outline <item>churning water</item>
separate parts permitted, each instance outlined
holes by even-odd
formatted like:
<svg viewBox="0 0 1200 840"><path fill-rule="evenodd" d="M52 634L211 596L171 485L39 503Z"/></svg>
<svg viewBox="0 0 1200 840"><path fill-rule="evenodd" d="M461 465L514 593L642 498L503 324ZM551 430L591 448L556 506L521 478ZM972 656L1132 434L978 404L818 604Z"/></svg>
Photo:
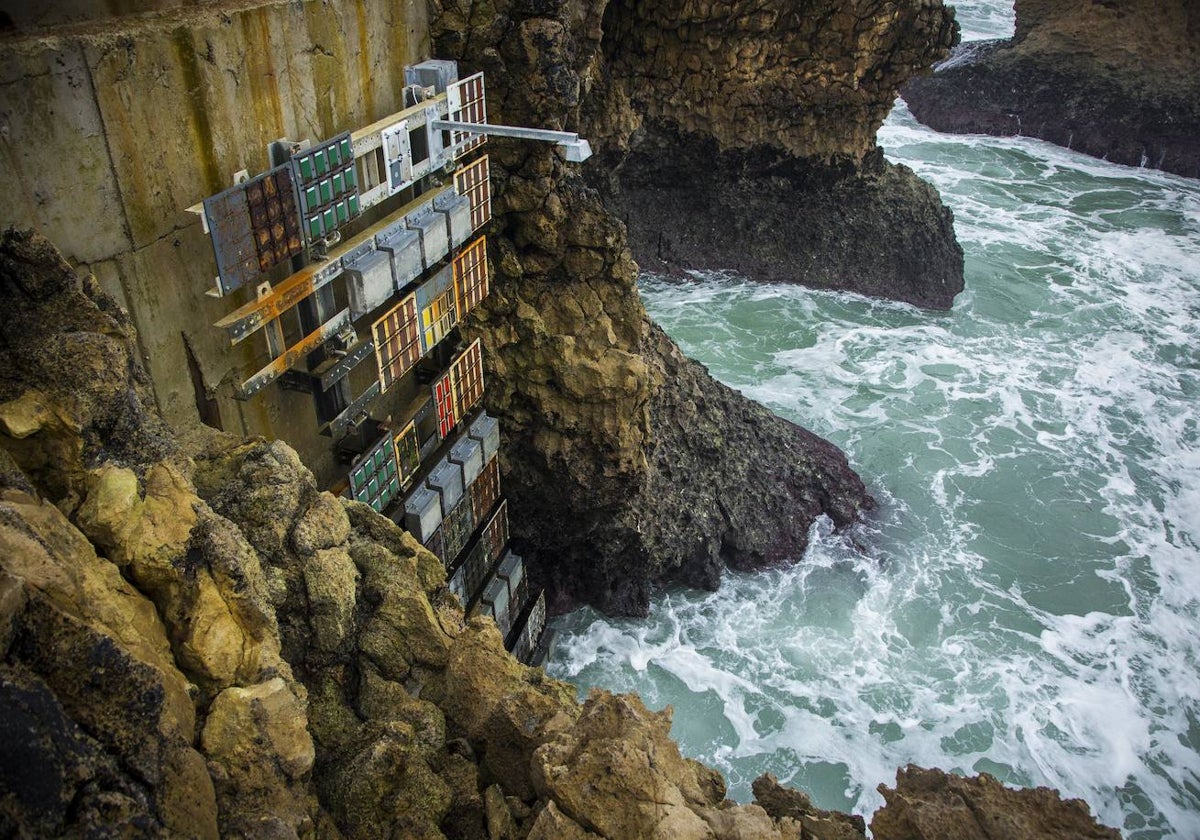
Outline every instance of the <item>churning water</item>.
<svg viewBox="0 0 1200 840"><path fill-rule="evenodd" d="M1135 840L1200 837L1200 253L1200 182L1105 163L1032 140L938 135L916 124L900 103L879 136L889 155L934 182L953 211L966 258L967 288L947 314L847 295L754 284L730 276L703 276L685 286L645 278L642 292L653 316L718 378L842 446L882 506L848 536L817 523L805 562L787 570L729 576L719 593L668 591L655 600L649 620L607 620L586 609L566 618L551 672L585 686L639 691L651 707L675 706L674 733L686 751L723 770L737 799L748 800L750 780L765 770L813 793L818 805L870 814L883 802L874 787L907 763L992 774L1013 785L1048 785L1088 800L1101 819ZM1011 6L994 0L959 6L966 37L1001 37L1011 32Z"/></svg>

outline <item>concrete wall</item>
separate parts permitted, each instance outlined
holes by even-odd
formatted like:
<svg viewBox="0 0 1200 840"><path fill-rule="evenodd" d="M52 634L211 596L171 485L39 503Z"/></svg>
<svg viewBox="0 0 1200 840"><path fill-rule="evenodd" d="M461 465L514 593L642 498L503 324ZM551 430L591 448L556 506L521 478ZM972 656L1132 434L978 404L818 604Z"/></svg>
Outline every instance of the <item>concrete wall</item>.
<svg viewBox="0 0 1200 840"><path fill-rule="evenodd" d="M231 349L213 323L248 299L249 289L219 300L205 296L216 273L210 242L188 207L232 184L235 171L261 172L268 166L267 143L280 137L317 140L364 125L402 108L403 66L430 57L424 0L292 0L231 8L228 3L113 20L37 36L14 34L0 40L0 175L9 186L0 209L0 224L38 227L82 270L90 271L132 312L163 415L177 427L200 419L186 349L191 348L206 390L216 399L226 431L285 438L321 473L328 473L329 439L318 437L310 398L272 386L249 402L232 400L232 386L266 363L248 348Z"/></svg>

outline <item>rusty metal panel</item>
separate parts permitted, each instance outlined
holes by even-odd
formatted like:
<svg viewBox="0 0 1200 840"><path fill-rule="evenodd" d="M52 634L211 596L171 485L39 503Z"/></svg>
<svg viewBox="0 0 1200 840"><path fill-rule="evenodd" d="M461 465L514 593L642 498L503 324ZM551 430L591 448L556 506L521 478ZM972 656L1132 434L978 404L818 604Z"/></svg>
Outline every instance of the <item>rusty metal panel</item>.
<svg viewBox="0 0 1200 840"><path fill-rule="evenodd" d="M482 521L488 512L494 507L500 496L499 459L493 458L483 469L481 473L470 486L470 492L473 511L477 521Z"/></svg>
<svg viewBox="0 0 1200 840"><path fill-rule="evenodd" d="M225 295L244 285L253 284L261 275L281 262L301 253L304 247L291 170L286 164L204 200L203 206L216 260L220 292Z"/></svg>
<svg viewBox="0 0 1200 840"><path fill-rule="evenodd" d="M447 97L449 105L449 113L447 119L451 121L480 124L487 123L484 76L480 72L447 86ZM486 135L476 135L461 131L452 131L451 145L456 159L477 148L486 141Z"/></svg>
<svg viewBox="0 0 1200 840"><path fill-rule="evenodd" d="M482 533L481 541L486 544L487 554L490 561L498 559L503 552L508 542L509 534L507 512L507 501L502 499L499 507L489 520Z"/></svg>
<svg viewBox="0 0 1200 840"><path fill-rule="evenodd" d="M453 274L458 320L462 320L471 311L486 297L490 290L490 276L487 258L487 248L486 237L480 237L460 253L453 261Z"/></svg>
<svg viewBox="0 0 1200 840"><path fill-rule="evenodd" d="M471 206L471 222L472 230L477 230L491 220L490 164L488 156L484 155L475 161L459 170L455 175L455 185L458 193L468 198Z"/></svg>
<svg viewBox="0 0 1200 840"><path fill-rule="evenodd" d="M386 391L409 370L414 366L421 355L415 294L410 294L380 319L373 324L372 329L378 366L381 391Z"/></svg>
<svg viewBox="0 0 1200 840"><path fill-rule="evenodd" d="M458 419L464 418L482 398L484 391L481 346L480 340L476 339L462 354L451 363L449 374L453 388L453 395Z"/></svg>

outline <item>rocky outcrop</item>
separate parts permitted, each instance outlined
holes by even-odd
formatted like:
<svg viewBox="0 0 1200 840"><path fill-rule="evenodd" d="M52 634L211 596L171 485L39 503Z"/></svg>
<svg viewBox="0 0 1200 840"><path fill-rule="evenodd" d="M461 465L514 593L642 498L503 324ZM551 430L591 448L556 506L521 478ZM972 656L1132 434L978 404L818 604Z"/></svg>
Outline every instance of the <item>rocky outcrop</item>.
<svg viewBox="0 0 1200 840"><path fill-rule="evenodd" d="M603 38L582 126L600 153L587 172L629 227L634 256L649 270L732 269L753 278L851 290L939 309L948 309L963 283L963 256L954 236L951 214L933 189L905 167L885 163L874 136L890 110L899 86L946 54L957 35L952 12L937 2L868 3L788 2L767 5L739 0L699 3L687 0L653 3L617 0L608 4L603 20Z"/></svg>
<svg viewBox="0 0 1200 840"><path fill-rule="evenodd" d="M723 803L724 784L715 772L682 758L668 736L669 718L648 712L634 699L597 694L581 709L573 689L511 659L490 619L465 619L436 558L371 508L318 492L311 474L285 445L196 429L182 444L164 431L151 408L130 325L91 282L78 279L43 240L9 231L0 244L0 277L6 316L0 324L5 376L0 391L0 688L5 747L0 758L0 832L7 836L127 836L395 838L582 836L612 800L585 782L602 762L627 758L625 790L636 800L676 790L680 812L664 827L651 809L603 836L667 838L680 820L707 838L745 837L768 825L775 836L783 829L763 814ZM115 364L90 368L87 355L99 346ZM95 379L84 397L71 370L84 368ZM126 435L158 445L136 450L120 439ZM76 456L52 466L46 453L63 451ZM104 422L125 411L127 423Z"/></svg>
<svg viewBox="0 0 1200 840"><path fill-rule="evenodd" d="M941 840L952 837L958 840L1047 840L1070 837L1079 840L1120 840L1120 831L1097 824L1083 800L1061 800L1056 791L1045 788L1017 790L1005 787L988 774L966 778L910 765L897 773L897 783L894 789L881 785L879 789L887 804L876 812L871 822L871 829L877 840Z"/></svg>
<svg viewBox="0 0 1200 840"><path fill-rule="evenodd" d="M714 589L726 564L747 568L800 559L812 521L824 513L844 527L873 503L839 451L794 425L771 415L716 382L650 325L636 291L636 272L622 227L578 173L545 146L506 144L490 140L496 220L489 235L496 272L492 295L464 330L485 341L489 410L501 417L505 434L505 483L516 541L536 580L548 586L559 609L585 600L610 613L643 614L654 586L672 580ZM492 120L555 127L578 126L589 88L599 76L605 6L562 0L539 4L455 1L435 4L435 52L487 73Z"/></svg>
<svg viewBox="0 0 1200 840"><path fill-rule="evenodd" d="M1016 0L1016 32L1012 40L965 44L933 77L912 80L902 92L914 116L937 131L1035 137L1117 163L1156 168L1200 178L1200 9L1185 0L1162 3L1143 0L1119 2Z"/></svg>
<svg viewBox="0 0 1200 840"><path fill-rule="evenodd" d="M756 805L730 802L720 773L682 756L669 735L671 711L649 712L636 697L595 692L581 706L573 688L510 658L491 619L465 618L436 558L371 508L318 491L312 475L286 445L198 428L180 440L164 430L151 408L130 325L91 281L77 278L43 240L9 231L0 242L0 278L5 314L0 326L0 670L0 833L7 837L418 838L462 840L595 837L617 840L862 838L862 819L815 810L804 795L765 778L755 785ZM82 399L72 369L89 369L95 381ZM98 347L119 364L90 368L86 355ZM50 452L76 453L56 466L46 459ZM122 436L156 444L135 449Z"/></svg>

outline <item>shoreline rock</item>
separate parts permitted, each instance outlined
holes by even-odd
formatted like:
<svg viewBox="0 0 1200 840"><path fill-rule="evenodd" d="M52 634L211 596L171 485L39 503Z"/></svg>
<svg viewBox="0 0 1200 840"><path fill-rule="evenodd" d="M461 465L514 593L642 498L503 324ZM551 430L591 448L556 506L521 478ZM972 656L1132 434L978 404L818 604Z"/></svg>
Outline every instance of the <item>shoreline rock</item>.
<svg viewBox="0 0 1200 840"><path fill-rule="evenodd" d="M1181 1L1157 5L1143 0L1118 4L1072 2L1053 4L1040 0L1017 0L1017 31L1012 40L965 44L933 75L911 80L901 92L916 120L940 132L1036 137L1114 163L1153 168L1190 177L1200 177L1200 12Z"/></svg>
<svg viewBox="0 0 1200 840"><path fill-rule="evenodd" d="M938 2L899 2L885 11L869 3L780 3L770 8L735 0L698 5L672 0L657 4L611 2L605 14L599 77L585 105L583 128L601 154L584 170L616 214L626 222L634 258L651 270L731 269L753 280L849 290L935 309L948 309L963 286L963 253L954 236L953 217L934 189L905 167L886 162L874 139L903 83L945 56L958 35L952 11Z"/></svg>
<svg viewBox="0 0 1200 840"><path fill-rule="evenodd" d="M702 367L685 359L671 340L650 323L640 299L625 230L574 166L567 166L552 148L492 140L487 144L492 167L494 216L489 238L496 270L491 295L461 329L484 342L488 410L500 418L505 432L503 475L515 548L525 557L533 581L547 588L552 610L559 612L586 603L613 614L645 615L654 589L672 581L715 590L726 565L747 568L800 560L812 521L826 513L841 528L875 504L843 454L816 436L780 419L712 379ZM488 81L490 120L518 125L577 126L596 80L609 5L557 0L534 4L503 0L476 2L441 2L433 21L435 53L460 60L463 72L483 69Z"/></svg>
<svg viewBox="0 0 1200 840"><path fill-rule="evenodd" d="M160 836L457 840L606 837L610 840L743 840L863 839L861 818L813 809L804 795L764 778L751 805L730 802L720 773L683 756L669 736L671 711L649 712L636 696L595 691L581 704L573 688L511 658L490 618L465 618L436 557L371 508L319 492L314 478L287 445L196 428L179 440L162 425L152 405L132 326L94 282L77 278L44 239L9 231L0 240L0 287L7 313L0 326L0 419L39 387L37 422L0 423L0 732L0 832L7 836ZM1074 822L1060 822L1057 797L1039 790L1031 800L1054 816L1056 831L1041 838L1107 837L1080 806L1067 803ZM87 361L98 343L123 363L94 368ZM44 454L65 448L79 458L49 466ZM940 803L912 800L907 811L915 819ZM87 371L92 381L83 394L71 371ZM878 828L876 840L907 840ZM949 782L970 795L974 782ZM154 441L154 447L130 448L130 441Z"/></svg>

